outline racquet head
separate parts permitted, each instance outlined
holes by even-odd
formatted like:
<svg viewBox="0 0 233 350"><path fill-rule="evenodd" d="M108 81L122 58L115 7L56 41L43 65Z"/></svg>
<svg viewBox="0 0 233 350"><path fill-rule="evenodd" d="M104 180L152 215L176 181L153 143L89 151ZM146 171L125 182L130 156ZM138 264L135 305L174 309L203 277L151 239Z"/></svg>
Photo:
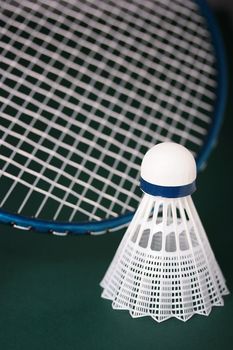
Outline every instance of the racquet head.
<svg viewBox="0 0 233 350"><path fill-rule="evenodd" d="M138 205L141 195L138 185L140 163L145 151L158 142L171 140L184 145L194 153L199 167L206 161L219 130L225 99L225 63L222 43L214 18L203 1L162 0L104 1L95 0L51 1L10 0L1 2L0 18L2 30L1 48L0 167L0 221L13 224L17 227L60 234L98 232L116 228L128 222Z"/></svg>

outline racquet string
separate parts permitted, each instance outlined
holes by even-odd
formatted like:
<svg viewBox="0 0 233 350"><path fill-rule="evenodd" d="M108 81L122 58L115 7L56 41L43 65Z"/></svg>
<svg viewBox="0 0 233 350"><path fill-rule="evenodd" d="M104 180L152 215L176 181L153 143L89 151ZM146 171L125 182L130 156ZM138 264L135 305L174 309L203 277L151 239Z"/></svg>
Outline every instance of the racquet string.
<svg viewBox="0 0 233 350"><path fill-rule="evenodd" d="M2 1L1 20L2 25L1 56L1 135L0 145L2 190L0 201L5 209L25 215L60 220L98 220L117 216L128 211L134 211L141 195L137 182L142 156L154 143L170 139L185 145L197 155L211 124L215 97L216 73L212 43L204 21L193 2L171 1L120 1L116 3L109 1L35 1Z"/></svg>

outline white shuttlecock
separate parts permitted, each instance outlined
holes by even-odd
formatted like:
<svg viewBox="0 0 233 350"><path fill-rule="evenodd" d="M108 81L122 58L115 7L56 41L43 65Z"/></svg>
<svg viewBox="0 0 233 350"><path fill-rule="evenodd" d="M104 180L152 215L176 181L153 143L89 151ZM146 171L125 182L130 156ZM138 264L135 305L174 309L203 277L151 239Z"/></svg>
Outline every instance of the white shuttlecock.
<svg viewBox="0 0 233 350"><path fill-rule="evenodd" d="M158 322L174 317L186 322L194 313L208 315L214 305L219 306L224 305L222 296L228 293L224 278L212 251L203 227L190 196L195 190L196 168L195 160L190 152L184 147L175 143L165 142L155 146L147 152L143 160L141 170L141 189L145 193L134 217L128 228L112 262L101 283L103 288L102 297L112 300L113 309L120 309L129 310L132 317L150 316Z"/></svg>

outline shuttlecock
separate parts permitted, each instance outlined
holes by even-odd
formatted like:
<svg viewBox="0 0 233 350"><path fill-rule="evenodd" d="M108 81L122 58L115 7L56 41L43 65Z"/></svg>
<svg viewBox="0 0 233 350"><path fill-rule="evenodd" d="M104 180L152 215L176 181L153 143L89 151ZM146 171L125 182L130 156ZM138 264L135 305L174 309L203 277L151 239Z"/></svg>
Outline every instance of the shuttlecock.
<svg viewBox="0 0 233 350"><path fill-rule="evenodd" d="M128 310L132 317L150 316L158 322L174 317L186 322L194 313L208 315L214 305L219 306L224 305L222 296L228 293L224 278L212 251L203 227L190 196L195 190L196 168L195 160L190 152L184 147L175 143L165 142L155 146L146 153L141 166L141 189L145 193L134 217L126 232L113 260L101 283L103 288L102 297L112 300L112 308Z"/></svg>

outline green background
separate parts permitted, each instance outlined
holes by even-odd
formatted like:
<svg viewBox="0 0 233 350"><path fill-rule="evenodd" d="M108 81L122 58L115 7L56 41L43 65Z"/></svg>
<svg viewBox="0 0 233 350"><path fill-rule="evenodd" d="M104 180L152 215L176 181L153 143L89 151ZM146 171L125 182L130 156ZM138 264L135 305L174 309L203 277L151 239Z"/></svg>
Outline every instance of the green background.
<svg viewBox="0 0 233 350"><path fill-rule="evenodd" d="M97 237L59 237L17 230L1 224L0 231L0 350L37 349L63 350L70 349L158 349L233 349L233 299L231 294L225 298L225 306L213 309L209 317L196 315L185 323L172 319L159 324L149 318L132 319L126 311L113 311L110 302L100 298L101 290L99 283L107 268L122 237L123 232L114 233ZM193 197L197 208L207 232L213 250L226 278L229 289L233 292L233 260L232 203L233 193L232 180L233 176L232 161L233 140L232 131L233 126L232 117L232 66L229 70L230 88L226 115L218 143L209 160L208 165L198 178L198 190ZM230 31L224 17L221 21L229 59L233 56Z"/></svg>

